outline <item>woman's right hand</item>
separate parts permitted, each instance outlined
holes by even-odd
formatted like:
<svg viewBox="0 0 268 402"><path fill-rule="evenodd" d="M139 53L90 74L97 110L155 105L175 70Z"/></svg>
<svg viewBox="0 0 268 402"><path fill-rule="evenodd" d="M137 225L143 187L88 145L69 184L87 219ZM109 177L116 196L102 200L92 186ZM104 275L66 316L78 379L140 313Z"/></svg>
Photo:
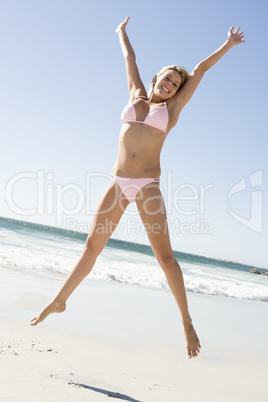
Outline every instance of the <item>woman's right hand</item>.
<svg viewBox="0 0 268 402"><path fill-rule="evenodd" d="M119 24L115 31L117 33L119 33L121 30L122 32L126 30L125 29L130 17L128 16L123 22Z"/></svg>

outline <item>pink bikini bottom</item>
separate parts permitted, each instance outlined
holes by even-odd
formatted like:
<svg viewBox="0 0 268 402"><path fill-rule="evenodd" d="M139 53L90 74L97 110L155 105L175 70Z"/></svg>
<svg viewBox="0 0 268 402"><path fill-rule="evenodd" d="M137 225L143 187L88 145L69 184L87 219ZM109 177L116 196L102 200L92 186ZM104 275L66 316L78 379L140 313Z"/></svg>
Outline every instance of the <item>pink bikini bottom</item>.
<svg viewBox="0 0 268 402"><path fill-rule="evenodd" d="M114 181L119 185L123 193L130 203L135 202L137 193L146 185L155 182L160 182L160 178L129 178L117 176L113 176Z"/></svg>

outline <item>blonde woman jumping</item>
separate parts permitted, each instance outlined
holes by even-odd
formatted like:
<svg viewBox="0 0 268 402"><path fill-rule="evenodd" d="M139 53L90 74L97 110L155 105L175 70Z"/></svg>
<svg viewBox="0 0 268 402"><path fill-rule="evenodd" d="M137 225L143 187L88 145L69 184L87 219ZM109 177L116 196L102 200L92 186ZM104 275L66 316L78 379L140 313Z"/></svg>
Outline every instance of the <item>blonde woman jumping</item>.
<svg viewBox="0 0 268 402"><path fill-rule="evenodd" d="M188 358L196 357L200 351L201 346L189 313L182 271L172 251L168 229L166 212L163 198L159 187L160 173L160 154L167 136L172 128L176 125L181 111L193 95L204 74L208 70L233 47L243 42L243 34L238 27L234 33L232 26L229 30L227 40L212 54L196 66L190 75L182 68L174 65L163 68L152 80L152 86L148 94L140 77L134 52L127 35L126 30L129 17L116 28L126 65L127 79L131 99L121 114L122 124L119 140L118 153L113 170L113 177L100 202L95 214L82 256L66 280L56 297L39 315L32 319L31 325L36 325L45 319L49 314L63 312L66 308L66 301L75 289L91 271L97 258L101 252L118 224L122 215L129 204L135 201L142 221L146 229L151 246L158 261L165 274L167 281L179 308L184 329L187 347Z"/></svg>

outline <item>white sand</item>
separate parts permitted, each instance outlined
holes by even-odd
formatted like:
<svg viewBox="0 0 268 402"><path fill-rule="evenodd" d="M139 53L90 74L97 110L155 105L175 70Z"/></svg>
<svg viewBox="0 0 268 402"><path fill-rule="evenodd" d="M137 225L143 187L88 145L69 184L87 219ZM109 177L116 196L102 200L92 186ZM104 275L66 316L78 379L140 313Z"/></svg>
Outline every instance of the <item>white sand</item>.
<svg viewBox="0 0 268 402"><path fill-rule="evenodd" d="M2 271L0 275L1 302L0 306L1 328L0 353L0 401L33 402L55 402L110 401L114 400L152 402L218 402L257 402L267 401L267 369L268 357L267 334L268 326L267 303L246 301L188 293L191 314L202 345L201 355L195 359L187 360L183 332L177 308L170 293L166 292L125 285L92 281L79 287L70 299L65 313L53 315L36 327L30 327L29 320L52 298L64 278L43 279Z"/></svg>

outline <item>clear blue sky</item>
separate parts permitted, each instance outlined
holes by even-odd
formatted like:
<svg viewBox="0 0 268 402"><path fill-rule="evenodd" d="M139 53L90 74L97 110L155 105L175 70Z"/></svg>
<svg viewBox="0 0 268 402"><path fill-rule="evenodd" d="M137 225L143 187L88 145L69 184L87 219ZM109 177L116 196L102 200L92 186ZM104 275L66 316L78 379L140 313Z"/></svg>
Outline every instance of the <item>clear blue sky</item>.
<svg viewBox="0 0 268 402"><path fill-rule="evenodd" d="M268 6L266 0L186 1L116 1L64 0L28 1L10 0L0 1L1 33L0 133L1 137L0 215L45 224L83 230L92 218L82 203L87 198L87 207L90 211L95 208L108 182L106 177L87 180L88 174L110 175L117 152L121 110L128 100L124 61L114 29L129 14L131 18L128 27L128 34L135 50L142 79L146 85L163 66L171 64L184 65L190 72L197 63L206 57L225 41L230 25L241 26L245 33L246 43L233 48L224 58L205 75L193 98L182 113L177 126L170 132L162 152L162 188L167 204L173 249L181 251L240 262L268 268L267 250L268 231L267 132L267 22ZM135 206L131 205L115 237L148 244L135 211ZM14 212L14 204L25 211L37 206L37 192L39 197L39 210L27 216ZM183 195L197 197L191 201L181 200ZM62 201L67 212L60 217ZM203 186L208 186L203 198L200 190ZM9 193L5 201L5 191L7 184ZM78 196L82 204L77 206ZM78 212L70 213L76 207ZM37 191L37 171L39 187ZM18 179L12 183L14 175ZM240 182L240 187L233 187Z"/></svg>

